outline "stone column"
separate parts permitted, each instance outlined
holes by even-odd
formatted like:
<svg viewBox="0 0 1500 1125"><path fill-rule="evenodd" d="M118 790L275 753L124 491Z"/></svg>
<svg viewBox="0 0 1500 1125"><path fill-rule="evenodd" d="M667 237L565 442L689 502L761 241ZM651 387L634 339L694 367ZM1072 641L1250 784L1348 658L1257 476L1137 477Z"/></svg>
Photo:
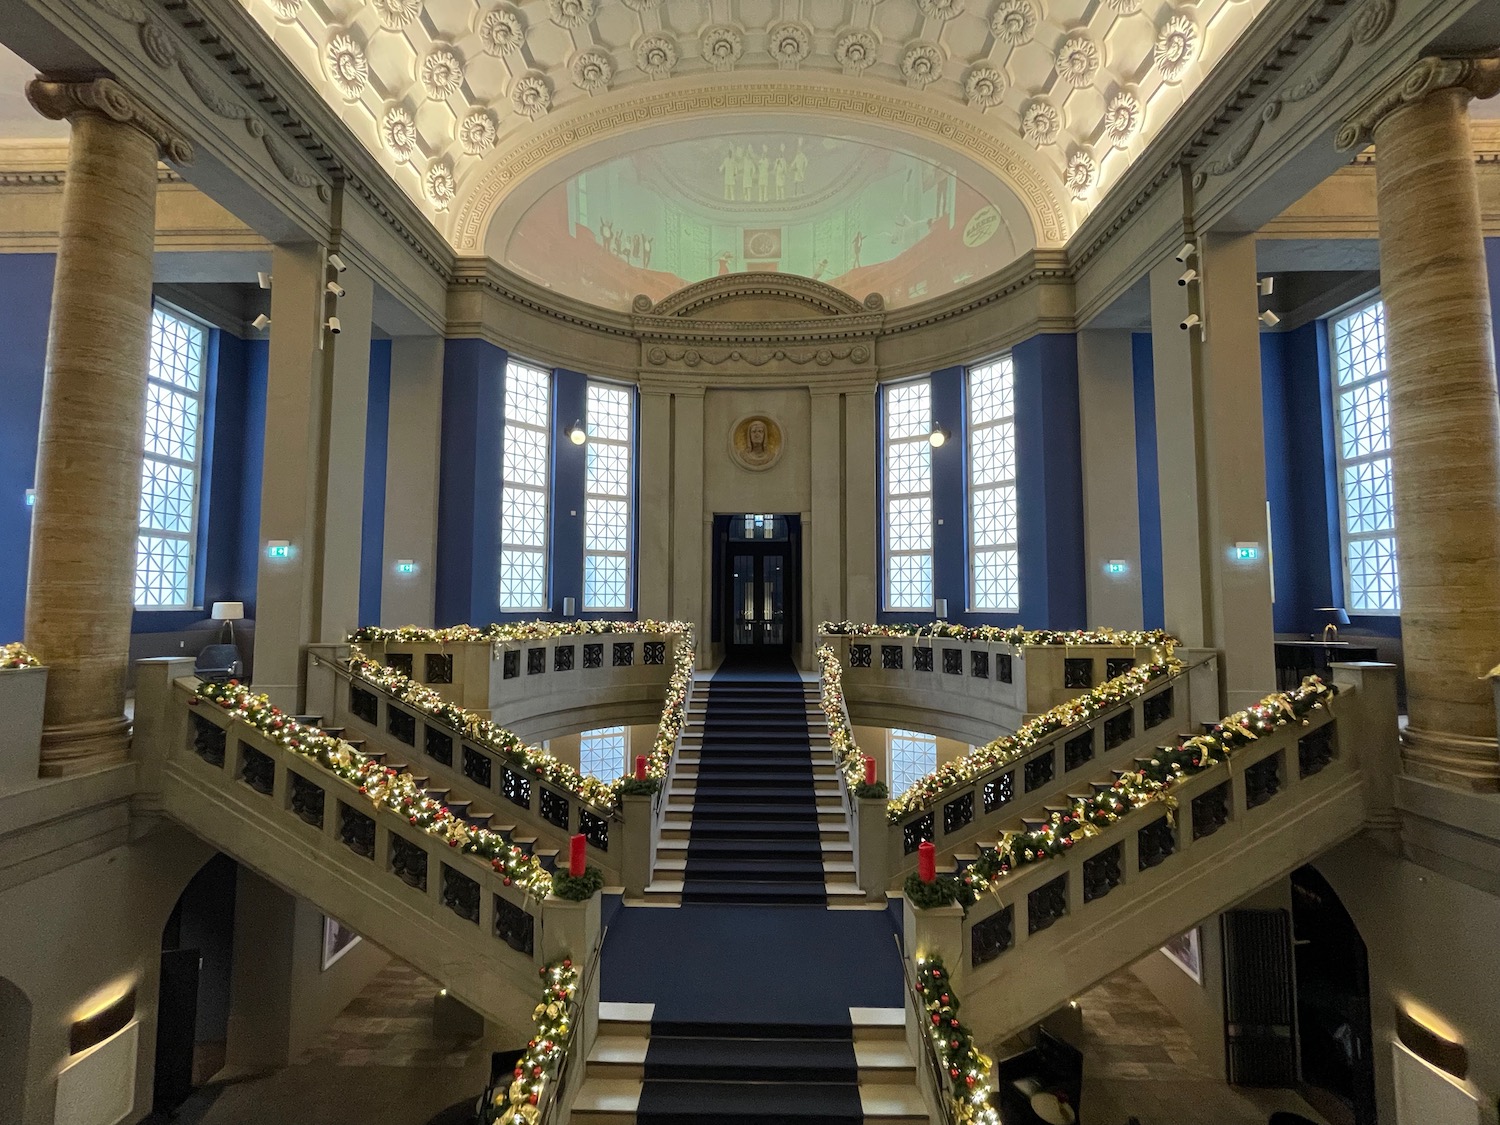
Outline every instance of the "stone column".
<svg viewBox="0 0 1500 1125"><path fill-rule="evenodd" d="M1500 93L1500 59L1425 58L1388 85L1341 127L1336 141L1342 150L1375 141L1382 295L1385 304L1394 488L1403 642L1410 720L1402 746L1408 773L1484 791L1500 789L1496 716L1487 673L1500 659L1500 414L1480 211L1466 103Z"/></svg>
<svg viewBox="0 0 1500 1125"><path fill-rule="evenodd" d="M1077 334L1088 625L1140 629L1143 622L1139 509L1137 489L1132 334L1127 330L1088 330ZM1123 560L1126 570L1117 574L1108 570L1109 560Z"/></svg>
<svg viewBox="0 0 1500 1125"><path fill-rule="evenodd" d="M391 385L382 588L383 623L433 625L436 568L439 471L444 342L440 336L398 337L392 343ZM407 558L416 564L415 574L396 573L394 562Z"/></svg>
<svg viewBox="0 0 1500 1125"><path fill-rule="evenodd" d="M150 320L157 161L162 156L181 164L192 160L192 148L166 121L140 104L112 79L84 82L32 81L27 98L44 117L69 120L72 130L62 207L41 416L25 627L25 643L50 667L39 770L42 776L59 776L97 769L124 760L130 733L124 710L136 560Z"/></svg>

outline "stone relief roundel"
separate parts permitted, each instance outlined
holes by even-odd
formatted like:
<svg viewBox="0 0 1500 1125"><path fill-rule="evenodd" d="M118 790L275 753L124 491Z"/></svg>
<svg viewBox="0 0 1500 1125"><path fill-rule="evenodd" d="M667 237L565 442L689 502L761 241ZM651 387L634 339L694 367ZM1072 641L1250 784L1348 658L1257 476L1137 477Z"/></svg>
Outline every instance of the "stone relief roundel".
<svg viewBox="0 0 1500 1125"><path fill-rule="evenodd" d="M771 468L781 457L784 447L783 433L778 423L766 415L752 414L739 420L731 430L729 445L731 457L741 466L752 471L761 471Z"/></svg>

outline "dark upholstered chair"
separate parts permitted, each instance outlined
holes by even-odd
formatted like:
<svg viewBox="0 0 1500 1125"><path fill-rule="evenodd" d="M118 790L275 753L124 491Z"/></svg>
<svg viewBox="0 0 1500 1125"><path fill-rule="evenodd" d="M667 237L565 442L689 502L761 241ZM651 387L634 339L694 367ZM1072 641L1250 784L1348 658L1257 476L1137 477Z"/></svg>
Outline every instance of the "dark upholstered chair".
<svg viewBox="0 0 1500 1125"><path fill-rule="evenodd" d="M1082 1053L1044 1028L1038 1030L1036 1046L999 1062L996 1067L996 1101L1004 1125L1043 1125L1031 1108L1030 1096L1040 1090L1062 1095L1075 1114L1079 1113L1083 1062Z"/></svg>
<svg viewBox="0 0 1500 1125"><path fill-rule="evenodd" d="M243 672L243 666L238 648L232 644L212 644L207 646L199 653L195 663L195 674L202 680L221 681L239 677Z"/></svg>

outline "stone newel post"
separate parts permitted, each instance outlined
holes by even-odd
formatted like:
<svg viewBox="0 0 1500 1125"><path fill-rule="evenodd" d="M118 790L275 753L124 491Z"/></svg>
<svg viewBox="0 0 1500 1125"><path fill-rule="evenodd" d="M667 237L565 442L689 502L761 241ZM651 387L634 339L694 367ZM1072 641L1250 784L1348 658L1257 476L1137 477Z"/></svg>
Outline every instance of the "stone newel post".
<svg viewBox="0 0 1500 1125"><path fill-rule="evenodd" d="M1425 58L1375 95L1338 133L1341 149L1375 141L1382 294L1385 305L1402 630L1410 716L1403 749L1407 771L1415 775L1477 789L1500 789L1495 706L1486 674L1500 659L1500 418L1483 241L1467 103L1500 92L1500 59Z"/></svg>
<svg viewBox="0 0 1500 1125"><path fill-rule="evenodd" d="M123 713L133 597L148 360L157 163L160 155L182 164L192 159L192 148L165 120L141 105L112 79L84 82L32 81L27 98L44 117L69 120L72 130L63 201L44 385L25 623L25 643L50 667L39 770L44 777L97 769L125 759L129 727Z"/></svg>

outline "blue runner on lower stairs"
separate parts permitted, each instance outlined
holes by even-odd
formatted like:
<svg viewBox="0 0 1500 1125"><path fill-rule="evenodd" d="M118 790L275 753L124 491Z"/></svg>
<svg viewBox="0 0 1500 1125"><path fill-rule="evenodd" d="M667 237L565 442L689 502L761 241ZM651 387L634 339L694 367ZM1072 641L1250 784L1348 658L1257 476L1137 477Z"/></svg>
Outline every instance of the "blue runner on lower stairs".
<svg viewBox="0 0 1500 1125"><path fill-rule="evenodd" d="M715 673L706 712L682 892L683 904L740 903L800 905L826 905L821 840L805 709L804 682L788 658L782 660L730 663Z"/></svg>

